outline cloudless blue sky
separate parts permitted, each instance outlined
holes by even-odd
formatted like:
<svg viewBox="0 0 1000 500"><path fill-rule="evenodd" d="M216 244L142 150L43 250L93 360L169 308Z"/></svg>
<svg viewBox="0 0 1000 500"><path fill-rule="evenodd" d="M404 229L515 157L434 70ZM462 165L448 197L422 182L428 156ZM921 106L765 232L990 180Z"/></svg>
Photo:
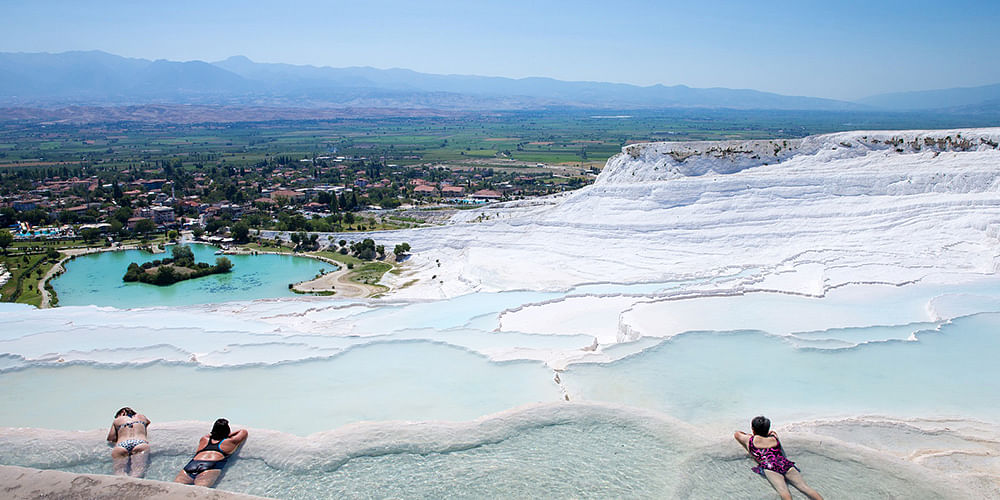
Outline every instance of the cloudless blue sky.
<svg viewBox="0 0 1000 500"><path fill-rule="evenodd" d="M559 79L757 89L785 94L852 99L885 92L1000 83L1000 3L995 0L739 1L735 0L669 1L512 0L504 1L364 0L352 1L290 0L275 2L231 1L97 1L0 0L0 52L55 52L97 49L124 56L155 59L216 61L232 55L244 55L255 61L330 66L400 67L428 73L469 74L512 77L545 76Z"/></svg>

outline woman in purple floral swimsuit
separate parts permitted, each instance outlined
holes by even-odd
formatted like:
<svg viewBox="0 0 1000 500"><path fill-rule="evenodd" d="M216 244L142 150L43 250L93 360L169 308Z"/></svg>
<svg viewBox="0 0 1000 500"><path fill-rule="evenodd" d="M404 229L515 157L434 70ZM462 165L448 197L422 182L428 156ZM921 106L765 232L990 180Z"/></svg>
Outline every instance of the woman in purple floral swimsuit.
<svg viewBox="0 0 1000 500"><path fill-rule="evenodd" d="M771 484L783 500L791 500L791 496L788 487L789 483L812 500L822 500L822 496L806 484L797 466L785 456L779 440L776 434L770 430L770 420L762 416L758 416L753 419L751 423L753 434L749 434L739 431L734 432L734 438L745 448L758 464L753 471L764 476Z"/></svg>

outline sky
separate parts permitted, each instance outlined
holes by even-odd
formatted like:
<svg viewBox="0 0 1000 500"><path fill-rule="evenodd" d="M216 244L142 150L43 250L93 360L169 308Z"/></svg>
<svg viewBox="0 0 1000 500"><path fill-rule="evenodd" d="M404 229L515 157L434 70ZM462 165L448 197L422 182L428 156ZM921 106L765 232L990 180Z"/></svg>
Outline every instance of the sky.
<svg viewBox="0 0 1000 500"><path fill-rule="evenodd" d="M238 54L256 61L340 67L405 68L428 73L521 77L542 76L556 79L708 87L748 88L778 93L850 100L886 92L1000 84L1000 9L997 1L850 0L836 1L671 1L509 0L505 1L365 0L348 1L294 0L267 2L219 0L125 1L0 0L0 52L60 52L74 50L100 50L123 56L152 59L217 61Z"/></svg>

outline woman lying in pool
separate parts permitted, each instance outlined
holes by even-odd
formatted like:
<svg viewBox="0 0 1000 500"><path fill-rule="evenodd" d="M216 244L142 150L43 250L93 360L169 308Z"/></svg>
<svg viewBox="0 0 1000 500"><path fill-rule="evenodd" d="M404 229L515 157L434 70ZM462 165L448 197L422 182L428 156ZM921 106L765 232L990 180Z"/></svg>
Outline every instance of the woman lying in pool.
<svg viewBox="0 0 1000 500"><path fill-rule="evenodd" d="M735 430L734 437L750 454L757 461L758 465L753 471L764 476L771 484L783 500L792 500L787 484L790 484L813 500L822 500L822 496L807 485L795 464L786 457L776 434L770 430L770 420L762 416L758 416L753 419L751 423L753 434L748 434Z"/></svg>
<svg viewBox="0 0 1000 500"><path fill-rule="evenodd" d="M228 420L221 418L216 421L210 434L204 436L200 439L197 450L193 458L175 478L174 482L209 487L213 486L219 477L229 458L247 438L248 434L246 430L231 432Z"/></svg>

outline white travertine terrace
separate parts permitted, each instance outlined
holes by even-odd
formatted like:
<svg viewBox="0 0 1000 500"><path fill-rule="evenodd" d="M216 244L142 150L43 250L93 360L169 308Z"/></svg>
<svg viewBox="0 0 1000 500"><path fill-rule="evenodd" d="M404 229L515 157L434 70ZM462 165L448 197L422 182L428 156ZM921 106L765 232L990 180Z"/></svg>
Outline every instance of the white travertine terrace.
<svg viewBox="0 0 1000 500"><path fill-rule="evenodd" d="M807 137L800 140L634 144L611 159L593 186L549 200L518 202L460 214L451 226L392 235L410 241L417 252L398 284L418 278L419 282L396 293L397 297L449 297L473 291L528 290L562 290L584 283L622 283L655 282L747 272L760 281L770 278L777 289L820 295L825 288L853 282L911 282L934 272L989 273L996 271L1000 214L1000 129L850 132ZM799 279L773 280L775 275L808 268Z"/></svg>

